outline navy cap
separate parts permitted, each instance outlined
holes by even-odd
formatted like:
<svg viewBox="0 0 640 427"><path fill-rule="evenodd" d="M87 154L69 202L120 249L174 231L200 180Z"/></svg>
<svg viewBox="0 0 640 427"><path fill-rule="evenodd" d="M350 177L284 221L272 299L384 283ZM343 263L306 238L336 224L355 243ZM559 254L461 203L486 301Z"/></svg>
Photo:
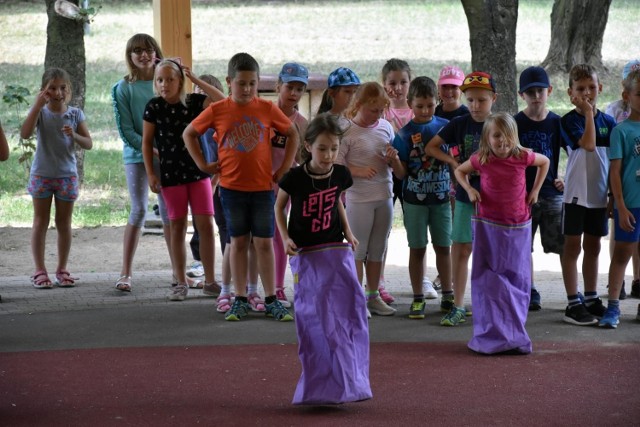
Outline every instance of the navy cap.
<svg viewBox="0 0 640 427"><path fill-rule="evenodd" d="M519 93L524 93L529 89L534 87L550 88L550 82L547 74L544 68L537 66L531 66L522 71L520 75L519 82Z"/></svg>

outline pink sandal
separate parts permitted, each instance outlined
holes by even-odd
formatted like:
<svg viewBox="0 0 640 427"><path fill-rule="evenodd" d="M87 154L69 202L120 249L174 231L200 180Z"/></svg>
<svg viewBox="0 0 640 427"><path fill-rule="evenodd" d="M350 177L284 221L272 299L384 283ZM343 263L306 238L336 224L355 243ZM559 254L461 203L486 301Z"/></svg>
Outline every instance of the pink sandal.
<svg viewBox="0 0 640 427"><path fill-rule="evenodd" d="M45 270L41 270L34 273L34 275L30 277L31 282L34 288L39 289L49 289L53 288L53 285L49 278L48 274Z"/></svg>
<svg viewBox="0 0 640 427"><path fill-rule="evenodd" d="M66 270L60 270L56 272L56 285L60 287L74 287L75 285L75 281L79 279L76 277L72 277L68 271Z"/></svg>

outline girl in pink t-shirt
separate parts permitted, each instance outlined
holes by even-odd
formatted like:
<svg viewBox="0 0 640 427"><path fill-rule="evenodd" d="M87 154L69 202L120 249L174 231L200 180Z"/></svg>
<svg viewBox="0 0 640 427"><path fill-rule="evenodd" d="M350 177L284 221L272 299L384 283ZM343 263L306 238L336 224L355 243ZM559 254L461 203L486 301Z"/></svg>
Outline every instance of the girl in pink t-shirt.
<svg viewBox="0 0 640 427"><path fill-rule="evenodd" d="M489 116L484 123L479 150L455 170L456 179L467 192L472 203L477 203L477 216L473 218L473 257L471 273L471 282L473 313L473 336L468 344L469 348L479 353L492 354L505 352L528 353L532 352L532 344L525 328L531 291L530 283L531 265L531 232L530 205L536 203L538 194L548 170L549 160L544 156L522 147L519 142L516 121L507 113L498 113ZM538 170L532 190L527 195L525 171L528 166L535 166ZM481 176L480 192L469 184L469 174L478 171Z"/></svg>

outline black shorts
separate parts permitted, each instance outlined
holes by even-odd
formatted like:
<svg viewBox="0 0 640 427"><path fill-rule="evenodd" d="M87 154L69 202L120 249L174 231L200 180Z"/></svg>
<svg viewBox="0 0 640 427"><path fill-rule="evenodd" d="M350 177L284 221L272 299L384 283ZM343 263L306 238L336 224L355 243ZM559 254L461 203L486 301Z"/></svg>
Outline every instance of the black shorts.
<svg viewBox="0 0 640 427"><path fill-rule="evenodd" d="M608 234L607 208L588 208L578 205L565 203L563 206L563 234L575 236L585 234L602 237Z"/></svg>

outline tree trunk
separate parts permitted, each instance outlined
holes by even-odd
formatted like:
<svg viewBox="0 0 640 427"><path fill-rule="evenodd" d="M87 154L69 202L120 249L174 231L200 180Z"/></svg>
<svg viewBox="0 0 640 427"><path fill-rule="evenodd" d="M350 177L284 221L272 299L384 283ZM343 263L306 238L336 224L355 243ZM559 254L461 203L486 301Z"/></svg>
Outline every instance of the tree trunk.
<svg viewBox="0 0 640 427"><path fill-rule="evenodd" d="M461 0L467 18L469 29L473 71L481 71L490 73L495 81L498 97L492 112L507 112L515 115L517 111L516 61L516 29L518 13L518 0Z"/></svg>
<svg viewBox="0 0 640 427"><path fill-rule="evenodd" d="M548 53L541 65L551 73L562 72L567 74L573 65L584 63L590 64L599 70L607 71L602 62L601 50L603 37L608 17L609 8L612 0L555 0L551 15L551 39Z"/></svg>
<svg viewBox="0 0 640 427"><path fill-rule="evenodd" d="M84 26L83 22L62 17L57 14L54 9L55 0L46 0L48 20L47 31L47 42L45 58L45 69L56 67L64 69L70 74L72 89L72 98L69 104L84 110L85 92L85 72L86 68L84 38ZM77 168L79 177L79 182L82 183L84 178L84 150L76 145ZM70 0L73 4L78 5L78 0Z"/></svg>

